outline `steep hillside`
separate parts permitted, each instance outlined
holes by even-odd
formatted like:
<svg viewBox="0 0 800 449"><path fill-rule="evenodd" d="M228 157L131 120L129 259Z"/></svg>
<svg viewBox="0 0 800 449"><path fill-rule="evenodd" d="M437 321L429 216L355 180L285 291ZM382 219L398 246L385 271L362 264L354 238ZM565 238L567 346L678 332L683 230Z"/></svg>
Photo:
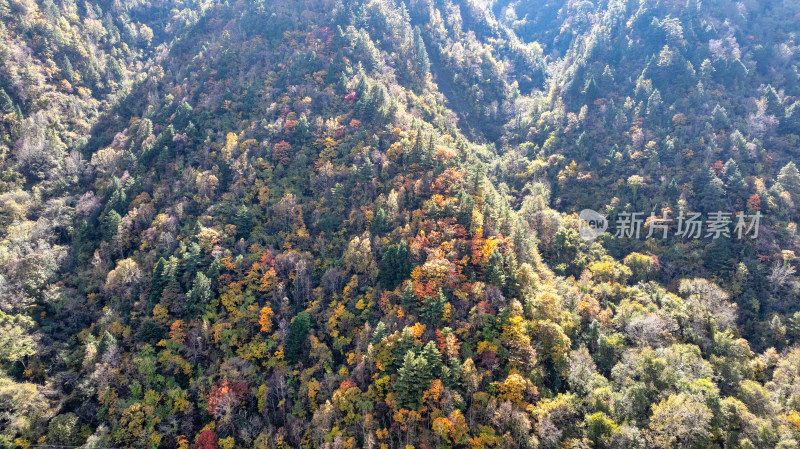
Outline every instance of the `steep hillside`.
<svg viewBox="0 0 800 449"><path fill-rule="evenodd" d="M303 2L29 2L0 0L0 105L4 113L0 138L0 431L1 447L171 448L386 447L796 447L800 438L800 404L796 399L800 327L795 254L800 175L795 165L797 133L796 3L660 1L479 2L362 0ZM588 207L608 215L612 223L627 212L762 213L758 238L677 238L674 222L668 239L603 236L585 241L576 212Z"/></svg>

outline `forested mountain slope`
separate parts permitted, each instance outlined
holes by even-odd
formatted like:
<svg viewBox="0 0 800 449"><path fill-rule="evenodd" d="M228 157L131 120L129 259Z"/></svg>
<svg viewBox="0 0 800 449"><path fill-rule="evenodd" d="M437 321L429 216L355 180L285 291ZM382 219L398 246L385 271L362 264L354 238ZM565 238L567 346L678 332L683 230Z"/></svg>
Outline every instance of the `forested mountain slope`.
<svg viewBox="0 0 800 449"><path fill-rule="evenodd" d="M793 162L800 132L795 35L800 8L795 2L657 1L480 2L361 0L304 2L254 1L89 2L0 0L0 107L3 113L0 134L0 445L7 447L59 446L96 448L459 447L796 447L800 438L798 281L795 275L800 174ZM677 238L673 223L668 238L580 237L577 212L589 206L614 220L627 212L761 212L758 238Z"/></svg>

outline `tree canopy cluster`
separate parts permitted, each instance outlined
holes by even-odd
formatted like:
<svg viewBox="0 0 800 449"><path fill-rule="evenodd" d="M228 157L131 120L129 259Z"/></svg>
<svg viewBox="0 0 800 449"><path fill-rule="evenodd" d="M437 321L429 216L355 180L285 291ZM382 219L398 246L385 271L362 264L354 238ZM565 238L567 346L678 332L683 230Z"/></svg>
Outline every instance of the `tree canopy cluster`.
<svg viewBox="0 0 800 449"><path fill-rule="evenodd" d="M800 444L800 281L796 275L800 213L800 75L796 2L634 0L522 2L499 0L138 1L0 0L0 447L36 447L228 449L241 448L793 448ZM762 214L757 238L685 239L672 226L668 238L581 237L578 213L587 207L606 215L738 212Z"/></svg>

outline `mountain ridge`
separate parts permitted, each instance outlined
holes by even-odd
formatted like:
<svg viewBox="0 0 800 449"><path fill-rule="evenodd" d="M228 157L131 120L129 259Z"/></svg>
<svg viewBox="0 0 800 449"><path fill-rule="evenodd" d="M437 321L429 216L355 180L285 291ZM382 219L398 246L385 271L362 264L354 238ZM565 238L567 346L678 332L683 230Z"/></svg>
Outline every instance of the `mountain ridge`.
<svg viewBox="0 0 800 449"><path fill-rule="evenodd" d="M764 6L757 2L569 1L532 4L508 2L393 1L251 2L93 2L0 0L0 35L2 134L0 138L0 446L240 448L253 447L794 447L800 439L800 410L793 395L800 333L795 254L800 175L793 161L798 137L796 47L790 33L769 34L770 25L795 30L793 2ZM578 211L589 206L613 221L627 213L730 212L764 213L758 239L691 239L676 237L674 222L668 239L581 238Z"/></svg>

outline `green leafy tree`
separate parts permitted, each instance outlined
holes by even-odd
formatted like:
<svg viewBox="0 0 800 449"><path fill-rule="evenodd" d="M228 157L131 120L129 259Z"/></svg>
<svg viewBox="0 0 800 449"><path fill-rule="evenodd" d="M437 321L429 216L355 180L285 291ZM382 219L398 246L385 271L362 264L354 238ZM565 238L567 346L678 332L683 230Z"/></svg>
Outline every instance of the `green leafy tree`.
<svg viewBox="0 0 800 449"><path fill-rule="evenodd" d="M52 419L48 425L47 442L49 445L62 446L73 446L81 443L80 436L79 418L73 413L68 413L59 415Z"/></svg>
<svg viewBox="0 0 800 449"><path fill-rule="evenodd" d="M705 403L684 393L672 395L658 404L653 404L649 427L648 440L655 448L686 448L705 447L710 441L712 435L711 420L713 415Z"/></svg>
<svg viewBox="0 0 800 449"><path fill-rule="evenodd" d="M23 315L11 315L0 311L0 361L14 363L23 359L36 353L36 340L33 333L34 322L30 317Z"/></svg>

